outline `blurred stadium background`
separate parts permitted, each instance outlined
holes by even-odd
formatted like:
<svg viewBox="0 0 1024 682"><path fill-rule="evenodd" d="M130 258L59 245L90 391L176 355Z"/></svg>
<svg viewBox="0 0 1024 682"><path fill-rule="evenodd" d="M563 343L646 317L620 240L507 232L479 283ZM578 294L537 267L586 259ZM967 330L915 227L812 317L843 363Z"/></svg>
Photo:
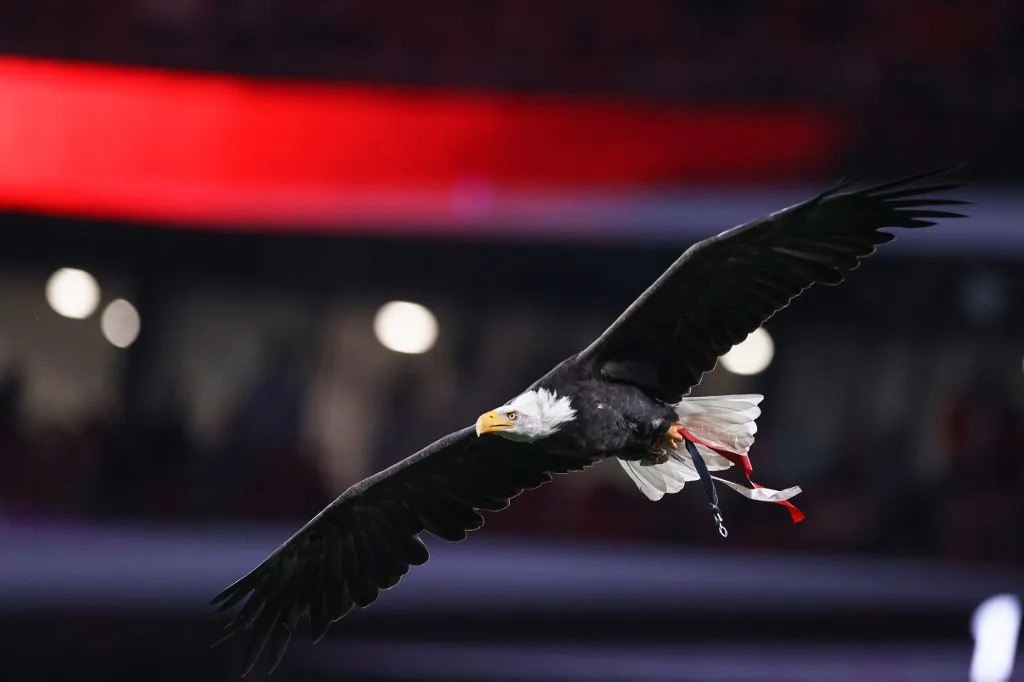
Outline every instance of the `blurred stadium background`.
<svg viewBox="0 0 1024 682"><path fill-rule="evenodd" d="M774 352L754 341L704 380L700 393L765 392L754 464L765 485L801 484L805 523L792 527L783 510L722 498L731 537L719 539L697 488L652 505L611 465L527 493L465 545L434 546L433 559L368 611L351 615L314 649L300 636L274 678L282 680L699 680L703 681L1006 680L1018 639L1019 602L998 595L1024 595L1024 232L1024 4L1013 0L878 0L754 2L747 0L441 0L429 3L355 0L7 0L0 8L0 636L4 680L226 680L238 672L238 648L208 649L218 630L204 604L348 485L476 417L595 336L691 242L796 201L840 178L886 163L887 176L959 159L970 162L972 219L901 238L838 289L814 290L766 327Z"/></svg>

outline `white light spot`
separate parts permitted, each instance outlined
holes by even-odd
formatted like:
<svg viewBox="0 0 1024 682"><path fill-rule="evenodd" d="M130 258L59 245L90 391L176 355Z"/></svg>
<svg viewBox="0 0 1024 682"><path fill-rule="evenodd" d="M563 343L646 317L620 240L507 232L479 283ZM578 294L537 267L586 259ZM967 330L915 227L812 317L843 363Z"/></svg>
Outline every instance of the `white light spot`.
<svg viewBox="0 0 1024 682"><path fill-rule="evenodd" d="M381 307L374 319L374 331L378 340L384 347L396 352L410 354L421 354L431 349L435 343L438 335L438 323L432 312L424 306L415 303L403 301L392 301Z"/></svg>
<svg viewBox="0 0 1024 682"><path fill-rule="evenodd" d="M992 596L977 607L972 618L971 627L975 643L970 672L970 682L1006 682L1011 678L1018 642L1021 619L1021 602L1016 596L1008 594Z"/></svg>
<svg viewBox="0 0 1024 682"><path fill-rule="evenodd" d="M140 331L140 317L135 307L129 302L123 299L116 299L106 306L101 316L100 326L105 339L113 345L119 348L127 348L135 341Z"/></svg>
<svg viewBox="0 0 1024 682"><path fill-rule="evenodd" d="M739 375L755 375L764 371L771 363L774 353L774 344L769 334L762 327L749 334L745 340L734 346L721 358L722 364L726 370Z"/></svg>
<svg viewBox="0 0 1024 682"><path fill-rule="evenodd" d="M47 301L53 310L62 316L74 319L85 319L94 313L98 305L100 297L100 288L95 278L87 272L79 269L67 268L62 268L53 273L46 284L45 293Z"/></svg>

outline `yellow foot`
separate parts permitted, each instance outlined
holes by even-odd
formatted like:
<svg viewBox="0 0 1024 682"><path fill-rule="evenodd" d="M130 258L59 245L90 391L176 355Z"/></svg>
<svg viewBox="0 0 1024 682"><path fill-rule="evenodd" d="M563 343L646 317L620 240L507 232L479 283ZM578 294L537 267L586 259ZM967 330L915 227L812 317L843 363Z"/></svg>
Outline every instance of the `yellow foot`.
<svg viewBox="0 0 1024 682"><path fill-rule="evenodd" d="M666 443L673 449L678 449L678 446L684 441L683 428L679 423L673 423L665 434Z"/></svg>

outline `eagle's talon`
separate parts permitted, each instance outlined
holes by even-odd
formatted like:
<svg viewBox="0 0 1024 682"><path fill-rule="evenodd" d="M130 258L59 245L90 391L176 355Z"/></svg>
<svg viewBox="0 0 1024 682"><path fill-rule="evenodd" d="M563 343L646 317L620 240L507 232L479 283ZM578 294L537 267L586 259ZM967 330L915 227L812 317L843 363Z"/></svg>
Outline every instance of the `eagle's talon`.
<svg viewBox="0 0 1024 682"><path fill-rule="evenodd" d="M680 424L674 423L669 428L664 437L668 445L674 450L678 449L679 445L684 441L683 428Z"/></svg>

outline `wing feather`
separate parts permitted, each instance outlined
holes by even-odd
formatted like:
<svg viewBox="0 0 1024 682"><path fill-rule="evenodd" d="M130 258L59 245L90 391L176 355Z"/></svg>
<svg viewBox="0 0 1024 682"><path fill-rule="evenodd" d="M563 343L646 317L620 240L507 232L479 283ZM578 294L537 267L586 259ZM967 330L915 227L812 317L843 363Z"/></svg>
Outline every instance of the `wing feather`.
<svg viewBox="0 0 1024 682"><path fill-rule="evenodd" d="M211 603L220 605L218 614L241 603L239 613L227 624L222 641L244 632L250 638L243 661L243 675L251 671L262 653L267 652L272 671L279 664L301 617L308 616L314 641L355 606L366 607L378 599L380 592L396 585L412 566L425 564L430 554L418 535L425 531L450 541L462 540L485 523L479 511L504 509L519 493L550 481L553 474L582 470L593 463L589 460L549 454L530 445L493 437L477 438L472 427L446 436L422 451L350 488L249 573L222 591Z"/></svg>
<svg viewBox="0 0 1024 682"><path fill-rule="evenodd" d="M859 191L845 191L854 181L845 181L806 201L729 230L692 246L589 347L575 358L600 370L605 379L636 382L658 398L672 403L689 392L716 363L718 358L814 284L837 285L880 245L895 238L883 228L918 228L932 226L939 220L964 216L948 208L969 204L963 200L934 198L929 195L963 187L959 182L913 186L920 181L934 179L952 170L957 166L928 171ZM622 367L634 368L632 377L622 377Z"/></svg>

